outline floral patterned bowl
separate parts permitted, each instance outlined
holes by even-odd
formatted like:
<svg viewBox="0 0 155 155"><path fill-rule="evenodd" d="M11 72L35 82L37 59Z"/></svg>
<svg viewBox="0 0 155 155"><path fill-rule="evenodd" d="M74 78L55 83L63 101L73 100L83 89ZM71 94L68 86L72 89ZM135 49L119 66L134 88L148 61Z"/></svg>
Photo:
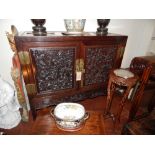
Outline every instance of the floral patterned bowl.
<svg viewBox="0 0 155 155"><path fill-rule="evenodd" d="M89 115L86 111L85 113L85 109L81 104L75 103L61 103L59 104L55 107L56 108L51 110L51 114L54 119L56 123L57 127L63 130L72 131L80 130L84 125L86 120L89 118Z"/></svg>

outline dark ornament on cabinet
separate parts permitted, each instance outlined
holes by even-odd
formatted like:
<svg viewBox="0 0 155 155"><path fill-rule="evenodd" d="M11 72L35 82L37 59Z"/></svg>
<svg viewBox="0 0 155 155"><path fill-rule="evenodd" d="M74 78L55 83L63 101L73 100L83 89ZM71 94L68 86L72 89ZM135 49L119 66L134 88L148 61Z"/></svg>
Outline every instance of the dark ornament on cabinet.
<svg viewBox="0 0 155 155"><path fill-rule="evenodd" d="M97 29L97 32L95 32L99 35L106 35L108 32L108 28L106 28L110 22L110 19L97 19L97 22L99 26Z"/></svg>
<svg viewBox="0 0 155 155"><path fill-rule="evenodd" d="M32 22L35 26L32 27L33 31L33 34L37 36L43 36L47 34L46 29L47 28L42 26L45 24L46 20L47 19L31 19Z"/></svg>

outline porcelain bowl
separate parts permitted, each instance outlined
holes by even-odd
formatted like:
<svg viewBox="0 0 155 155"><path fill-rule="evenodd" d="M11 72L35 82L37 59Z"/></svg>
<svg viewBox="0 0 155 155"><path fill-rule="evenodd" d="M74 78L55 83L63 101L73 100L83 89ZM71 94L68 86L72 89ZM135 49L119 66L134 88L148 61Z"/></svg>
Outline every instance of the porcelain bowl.
<svg viewBox="0 0 155 155"><path fill-rule="evenodd" d="M55 121L58 128L63 129L61 130L73 131L81 129L84 125L86 120L90 117L89 116L88 112L85 112L85 108L80 104L76 103L62 103L58 104L55 108L51 110L51 114Z"/></svg>

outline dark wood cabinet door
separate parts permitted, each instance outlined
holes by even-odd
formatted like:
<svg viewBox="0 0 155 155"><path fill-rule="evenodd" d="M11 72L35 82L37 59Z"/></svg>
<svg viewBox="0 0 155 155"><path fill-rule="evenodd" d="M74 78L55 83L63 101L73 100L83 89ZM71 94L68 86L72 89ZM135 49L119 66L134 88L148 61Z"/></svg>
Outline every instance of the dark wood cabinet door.
<svg viewBox="0 0 155 155"><path fill-rule="evenodd" d="M37 89L39 94L48 93L56 93L63 91L64 94L64 92L69 90L76 89L76 85L75 74L76 76L75 69L75 62L78 56L78 51L76 46L66 47L67 46L64 46L60 47L44 47L30 48L29 50L31 54L33 65L35 69L35 76Z"/></svg>
<svg viewBox="0 0 155 155"><path fill-rule="evenodd" d="M108 76L110 69L112 69L114 65L116 55L117 51L117 46L113 45L100 45L98 46L85 46L84 49L84 55L85 69L84 78L84 82L83 86L86 87L95 87L100 86L106 84L108 80Z"/></svg>

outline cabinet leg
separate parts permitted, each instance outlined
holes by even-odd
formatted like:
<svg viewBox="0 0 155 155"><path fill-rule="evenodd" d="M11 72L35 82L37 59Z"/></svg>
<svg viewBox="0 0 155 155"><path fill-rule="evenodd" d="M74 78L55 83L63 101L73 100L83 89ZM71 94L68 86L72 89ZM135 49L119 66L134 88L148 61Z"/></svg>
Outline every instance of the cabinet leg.
<svg viewBox="0 0 155 155"><path fill-rule="evenodd" d="M31 104L31 109L32 115L34 122L36 120L37 114L35 107L32 105Z"/></svg>
<svg viewBox="0 0 155 155"><path fill-rule="evenodd" d="M151 101L148 106L148 112L151 113L151 112L154 108L155 104L154 105L155 96L155 92L151 98Z"/></svg>

